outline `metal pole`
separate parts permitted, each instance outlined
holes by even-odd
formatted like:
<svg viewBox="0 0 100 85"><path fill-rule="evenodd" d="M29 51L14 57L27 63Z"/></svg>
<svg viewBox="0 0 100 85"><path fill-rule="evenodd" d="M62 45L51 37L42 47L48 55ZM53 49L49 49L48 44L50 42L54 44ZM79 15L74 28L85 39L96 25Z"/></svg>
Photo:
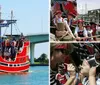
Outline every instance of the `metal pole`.
<svg viewBox="0 0 100 85"><path fill-rule="evenodd" d="M12 23L13 13L13 9L11 12L11 37L12 35Z"/></svg>
<svg viewBox="0 0 100 85"><path fill-rule="evenodd" d="M1 20L1 5L0 7L0 22ZM0 39L1 37L1 25L0 27Z"/></svg>
<svg viewBox="0 0 100 85"><path fill-rule="evenodd" d="M99 23L99 9L98 11L98 25Z"/></svg>

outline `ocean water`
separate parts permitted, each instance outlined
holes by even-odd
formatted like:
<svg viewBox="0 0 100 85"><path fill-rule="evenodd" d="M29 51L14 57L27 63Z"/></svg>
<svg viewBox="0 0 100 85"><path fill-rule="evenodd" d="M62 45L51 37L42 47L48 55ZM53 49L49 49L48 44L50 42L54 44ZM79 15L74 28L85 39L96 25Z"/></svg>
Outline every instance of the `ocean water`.
<svg viewBox="0 0 100 85"><path fill-rule="evenodd" d="M49 70L48 66L31 66L29 72L24 74L23 73L21 74L0 74L0 85L50 85L48 84L49 82Z"/></svg>

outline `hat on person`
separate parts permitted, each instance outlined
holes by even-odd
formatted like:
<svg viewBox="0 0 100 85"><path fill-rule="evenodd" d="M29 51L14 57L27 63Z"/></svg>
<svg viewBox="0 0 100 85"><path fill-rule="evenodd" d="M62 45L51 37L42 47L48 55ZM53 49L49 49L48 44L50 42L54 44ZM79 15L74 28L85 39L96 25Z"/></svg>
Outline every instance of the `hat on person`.
<svg viewBox="0 0 100 85"><path fill-rule="evenodd" d="M55 49L66 49L67 48L67 44L59 44L55 46Z"/></svg>
<svg viewBox="0 0 100 85"><path fill-rule="evenodd" d="M51 43L50 49L51 53L53 50L61 49L59 50L64 49L67 55L68 54L69 54L73 52L73 45L70 43Z"/></svg>
<svg viewBox="0 0 100 85"><path fill-rule="evenodd" d="M63 43L51 43L51 47L50 45L51 49L51 50L56 49L66 49L67 47L67 45Z"/></svg>
<svg viewBox="0 0 100 85"><path fill-rule="evenodd" d="M90 22L90 25L96 25L96 23L94 22Z"/></svg>
<svg viewBox="0 0 100 85"><path fill-rule="evenodd" d="M68 14L69 15L73 16L75 18L77 15L78 14L77 11L73 9L74 10L69 11Z"/></svg>
<svg viewBox="0 0 100 85"><path fill-rule="evenodd" d="M84 23L84 20L80 19L79 18L78 23Z"/></svg>
<svg viewBox="0 0 100 85"><path fill-rule="evenodd" d="M76 16L74 13L70 12L67 14L70 15L74 17Z"/></svg>
<svg viewBox="0 0 100 85"><path fill-rule="evenodd" d="M55 13L55 15L60 14L61 14L63 13L59 10L58 9Z"/></svg>

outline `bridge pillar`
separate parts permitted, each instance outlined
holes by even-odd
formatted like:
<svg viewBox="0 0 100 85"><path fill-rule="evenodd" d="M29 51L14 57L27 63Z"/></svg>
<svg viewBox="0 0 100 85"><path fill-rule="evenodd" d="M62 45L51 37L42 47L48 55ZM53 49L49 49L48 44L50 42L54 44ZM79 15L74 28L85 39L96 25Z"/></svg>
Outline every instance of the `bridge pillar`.
<svg viewBox="0 0 100 85"><path fill-rule="evenodd" d="M34 64L34 50L35 44L31 43L30 46L30 64Z"/></svg>

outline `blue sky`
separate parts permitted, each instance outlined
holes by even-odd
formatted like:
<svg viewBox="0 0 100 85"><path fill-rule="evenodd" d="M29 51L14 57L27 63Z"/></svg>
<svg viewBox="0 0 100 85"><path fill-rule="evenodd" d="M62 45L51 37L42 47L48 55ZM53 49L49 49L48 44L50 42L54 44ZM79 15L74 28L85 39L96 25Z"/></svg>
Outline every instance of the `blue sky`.
<svg viewBox="0 0 100 85"><path fill-rule="evenodd" d="M13 10L14 12L14 19L15 19L19 20L17 22L17 27L15 26L12 27L15 28L19 28L21 32L22 32L26 35L29 34L33 34L48 33L49 27L48 29L49 23L49 0L0 0L1 10L2 14L2 18L5 19L5 18L10 19L10 11ZM48 54L48 41L47 43L43 43L35 45L35 57L38 57L42 54L40 53L44 53ZM17 33L19 32L14 29L13 30L13 33ZM10 32L10 29L7 29L6 33ZM4 32L5 28L1 30L3 31L1 32Z"/></svg>
<svg viewBox="0 0 100 85"><path fill-rule="evenodd" d="M77 9L78 7L78 12L81 13L85 13L85 11L95 9L100 9L100 0L77 0L78 5ZM87 5L87 6L86 7L86 5Z"/></svg>

